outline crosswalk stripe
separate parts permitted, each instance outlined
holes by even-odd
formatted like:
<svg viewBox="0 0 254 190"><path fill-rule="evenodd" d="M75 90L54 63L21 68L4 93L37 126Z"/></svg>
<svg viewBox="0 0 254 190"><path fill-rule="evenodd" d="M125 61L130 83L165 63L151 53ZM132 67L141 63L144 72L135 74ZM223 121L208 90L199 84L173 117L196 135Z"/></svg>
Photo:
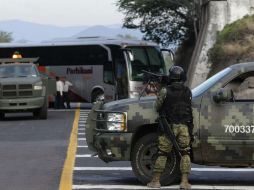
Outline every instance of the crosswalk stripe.
<svg viewBox="0 0 254 190"><path fill-rule="evenodd" d="M85 138L78 138L79 141L83 141L87 139Z"/></svg>
<svg viewBox="0 0 254 190"><path fill-rule="evenodd" d="M85 135L85 133L78 133L78 135Z"/></svg>
<svg viewBox="0 0 254 190"><path fill-rule="evenodd" d="M253 172L254 170L254 168L192 168L191 171L195 171L210 172Z"/></svg>
<svg viewBox="0 0 254 190"><path fill-rule="evenodd" d="M80 155L76 155L76 158L86 158L95 157L99 157L96 155L97 156L93 156L90 154L84 154Z"/></svg>
<svg viewBox="0 0 254 190"><path fill-rule="evenodd" d="M191 168L191 171L195 171L210 172L253 172L254 170L254 169L250 168ZM132 170L132 168L130 167L75 167L74 170ZM92 155L90 154L86 154L82 155L77 156L79 157L92 157Z"/></svg>
<svg viewBox="0 0 254 190"><path fill-rule="evenodd" d="M113 170L122 171L130 171L133 169L130 167L74 167L74 170L79 171L115 171Z"/></svg>
<svg viewBox="0 0 254 190"><path fill-rule="evenodd" d="M81 148L88 148L88 146L87 145L83 146L84 145L80 145L76 147Z"/></svg>
<svg viewBox="0 0 254 190"><path fill-rule="evenodd" d="M106 185L107 184L97 185L86 184L84 185L73 185L72 188L75 189L153 189L155 188L150 188L144 185ZM241 189L247 190L251 190L254 188L251 186L223 186L209 185L211 186L203 185L192 185L192 189L200 189L204 190L209 189L221 189L232 190L232 189L236 190ZM179 189L179 185L169 185L171 186L166 186L160 188L162 189Z"/></svg>

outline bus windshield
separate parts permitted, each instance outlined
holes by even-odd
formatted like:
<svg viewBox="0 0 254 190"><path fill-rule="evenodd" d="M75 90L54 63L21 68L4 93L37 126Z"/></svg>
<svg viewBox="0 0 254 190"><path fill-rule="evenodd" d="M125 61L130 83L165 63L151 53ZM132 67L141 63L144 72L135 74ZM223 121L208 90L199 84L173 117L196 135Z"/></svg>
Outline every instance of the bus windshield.
<svg viewBox="0 0 254 190"><path fill-rule="evenodd" d="M130 80L133 81L143 81L143 74L142 70L146 70L154 73L161 74L165 74L165 66L160 50L154 47L145 47L147 48L141 47L130 47L127 49L130 49L133 57L129 60Z"/></svg>

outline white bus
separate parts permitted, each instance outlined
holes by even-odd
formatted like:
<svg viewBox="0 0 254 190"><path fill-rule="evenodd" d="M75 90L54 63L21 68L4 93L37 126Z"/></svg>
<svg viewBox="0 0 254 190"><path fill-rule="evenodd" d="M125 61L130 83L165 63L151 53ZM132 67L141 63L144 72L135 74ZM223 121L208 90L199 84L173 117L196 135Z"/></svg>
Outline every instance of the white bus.
<svg viewBox="0 0 254 190"><path fill-rule="evenodd" d="M99 37L80 37L80 38L61 41L54 41L36 44L29 43L17 44L10 43L0 45L0 58L6 58L11 57L17 50L23 57L39 57L39 70L50 76L66 77L73 85L71 88L70 99L74 102L94 102L99 96L104 95L106 101L112 101L118 99L137 97L143 86L143 75L142 70L145 70L156 73L164 74L166 73L164 60L159 46L153 43L143 41L105 38Z"/></svg>

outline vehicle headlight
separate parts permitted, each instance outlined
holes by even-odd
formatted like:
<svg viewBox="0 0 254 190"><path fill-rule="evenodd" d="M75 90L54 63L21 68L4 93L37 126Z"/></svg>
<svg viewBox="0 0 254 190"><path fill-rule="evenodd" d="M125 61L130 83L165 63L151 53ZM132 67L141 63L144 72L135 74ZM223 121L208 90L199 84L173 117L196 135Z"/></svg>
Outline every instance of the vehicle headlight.
<svg viewBox="0 0 254 190"><path fill-rule="evenodd" d="M108 113L107 118L107 129L111 131L124 131L126 128L126 114L124 113Z"/></svg>
<svg viewBox="0 0 254 190"><path fill-rule="evenodd" d="M42 82L37 82L39 83L35 83L33 88L35 89L33 90L42 90L43 86L42 88Z"/></svg>

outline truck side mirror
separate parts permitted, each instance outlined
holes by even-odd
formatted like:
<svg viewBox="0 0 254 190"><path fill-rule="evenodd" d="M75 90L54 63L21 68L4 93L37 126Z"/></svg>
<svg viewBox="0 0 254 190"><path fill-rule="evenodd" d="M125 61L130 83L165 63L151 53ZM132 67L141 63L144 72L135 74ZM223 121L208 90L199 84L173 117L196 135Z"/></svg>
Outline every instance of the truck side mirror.
<svg viewBox="0 0 254 190"><path fill-rule="evenodd" d="M232 89L231 89L222 88L218 90L213 96L213 100L217 103L229 101L233 100L234 98Z"/></svg>

